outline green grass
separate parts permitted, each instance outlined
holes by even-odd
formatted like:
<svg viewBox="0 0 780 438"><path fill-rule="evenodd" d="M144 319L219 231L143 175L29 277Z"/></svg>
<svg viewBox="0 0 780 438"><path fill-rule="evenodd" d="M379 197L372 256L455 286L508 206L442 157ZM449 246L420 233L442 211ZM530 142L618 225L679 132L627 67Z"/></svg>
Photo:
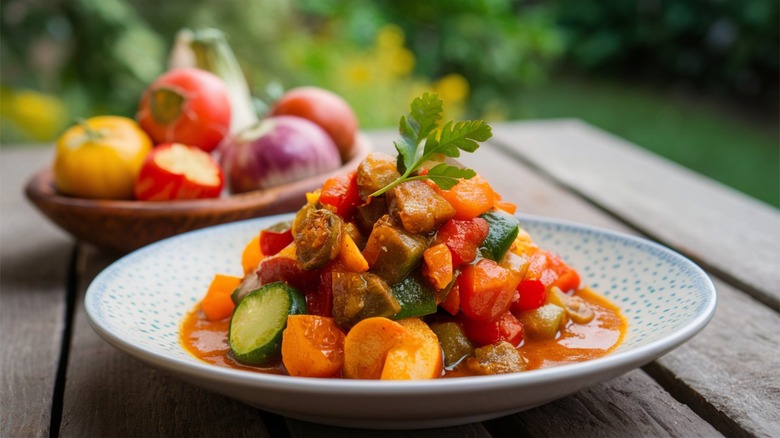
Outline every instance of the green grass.
<svg viewBox="0 0 780 438"><path fill-rule="evenodd" d="M776 207L780 207L780 148L777 125L768 126L734 110L730 113L714 106L681 98L670 93L654 92L646 88L637 88L614 83L606 83L563 78L554 80L541 87L523 92L521 101L510 116L517 118L550 118L575 117L599 127Z"/></svg>

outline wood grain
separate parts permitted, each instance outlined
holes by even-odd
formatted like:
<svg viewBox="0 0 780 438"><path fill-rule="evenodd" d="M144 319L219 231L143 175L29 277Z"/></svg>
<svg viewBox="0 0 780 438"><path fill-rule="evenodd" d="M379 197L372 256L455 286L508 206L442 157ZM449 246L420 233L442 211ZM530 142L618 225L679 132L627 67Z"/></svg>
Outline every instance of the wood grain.
<svg viewBox="0 0 780 438"><path fill-rule="evenodd" d="M635 370L609 382L525 412L484 423L489 431L515 430L515 436L592 437L634 436L671 437L693 436L708 437L722 436L719 432L684 405L674 400L650 378L640 370ZM504 436L500 431L496 436Z"/></svg>
<svg viewBox="0 0 780 438"><path fill-rule="evenodd" d="M775 309L780 309L780 216L777 209L755 200L589 125L574 120L503 124L494 130L494 143L553 177L569 189L580 194L647 235L685 254Z"/></svg>
<svg viewBox="0 0 780 438"><path fill-rule="evenodd" d="M715 284L720 300L715 316L707 328L689 342L645 368L677 397L689 400L698 412L727 435L736 436L746 432L750 435L772 437L780 436L780 372L780 319L776 312L758 304L750 297L716 279Z"/></svg>
<svg viewBox="0 0 780 438"><path fill-rule="evenodd" d="M83 307L83 294L93 277L115 259L84 244L80 248L79 296L74 325L64 398L60 437L80 437L84 436L117 437L177 436L181 435L266 437L271 436L266 428L260 411L235 401L192 386L139 362L108 344L93 331L88 322Z"/></svg>
<svg viewBox="0 0 780 438"><path fill-rule="evenodd" d="M2 349L0 364L0 437L29 436L49 436L56 376L66 316L66 289L67 271L73 245L65 235L46 223L23 198L22 181L37 167L49 160L49 150L37 149L12 150L4 149L0 163L0 210L2 227L0 233L0 342Z"/></svg>

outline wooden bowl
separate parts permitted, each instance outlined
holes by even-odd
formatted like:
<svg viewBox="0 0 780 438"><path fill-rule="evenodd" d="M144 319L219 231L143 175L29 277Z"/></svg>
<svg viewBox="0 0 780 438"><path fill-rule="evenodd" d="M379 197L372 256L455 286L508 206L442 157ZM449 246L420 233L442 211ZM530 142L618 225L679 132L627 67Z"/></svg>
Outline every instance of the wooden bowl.
<svg viewBox="0 0 780 438"><path fill-rule="evenodd" d="M69 197L58 194L53 183L53 173L51 168L41 170L31 178L26 187L26 196L41 212L57 225L78 239L91 243L103 249L125 253L161 239L188 231L224 223L268 215L294 211L305 203L305 194L321 186L326 179L355 169L372 148L368 139L360 133L357 139L354 155L337 170L272 188L217 198L200 200L155 202L123 200L100 200Z"/></svg>

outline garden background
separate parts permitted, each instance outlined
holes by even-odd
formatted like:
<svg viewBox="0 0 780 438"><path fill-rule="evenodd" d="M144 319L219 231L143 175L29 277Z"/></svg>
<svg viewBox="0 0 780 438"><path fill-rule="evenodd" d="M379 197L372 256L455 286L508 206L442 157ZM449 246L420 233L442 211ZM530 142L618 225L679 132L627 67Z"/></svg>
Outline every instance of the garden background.
<svg viewBox="0 0 780 438"><path fill-rule="evenodd" d="M411 98L424 90L438 91L451 118L484 118L490 121L569 117L579 118L771 204L780 207L779 61L780 55L779 4L778 0L559 0L555 1L465 0L402 1L230 0L4 0L0 12L0 144L34 143L48 145L76 118L100 114L134 115L141 90L166 68L167 56L179 28L221 28L241 63L260 108L282 89L310 83L341 93L356 109L363 129L395 127Z"/></svg>

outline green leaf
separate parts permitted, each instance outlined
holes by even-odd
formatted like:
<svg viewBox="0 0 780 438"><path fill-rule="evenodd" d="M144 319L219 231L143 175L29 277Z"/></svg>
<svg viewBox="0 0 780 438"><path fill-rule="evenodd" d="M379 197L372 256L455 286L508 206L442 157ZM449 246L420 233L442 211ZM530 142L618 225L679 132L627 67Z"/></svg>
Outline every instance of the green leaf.
<svg viewBox="0 0 780 438"><path fill-rule="evenodd" d="M469 179L475 176L476 172L471 169L461 168L442 163L431 168L425 176L438 185L441 189L446 190L450 189L457 183L459 179Z"/></svg>
<svg viewBox="0 0 780 438"><path fill-rule="evenodd" d="M399 163L403 164L403 169L399 167L399 172L406 173L406 171L413 168L415 163L418 159L417 152L418 145L425 139L429 137L436 130L439 121L442 117L443 105L442 101L434 94L425 93L420 97L414 99L410 107L410 112L406 115L401 117L399 128L401 139L393 143L400 156Z"/></svg>
<svg viewBox="0 0 780 438"><path fill-rule="evenodd" d="M492 132L491 127L481 120L476 121L448 122L442 129L438 139L433 141L430 136L426 142L423 155L428 156L434 153L441 153L450 157L459 157L461 150L468 152L473 152L477 150L480 142L487 140L492 136Z"/></svg>
<svg viewBox="0 0 780 438"><path fill-rule="evenodd" d="M445 191L455 185L459 179L472 177L477 174L472 170L460 168L442 163L435 166L424 175L412 175L426 160L442 161L443 157L460 157L460 151L473 152L477 150L480 142L487 140L492 136L491 127L481 120L474 121L450 122L446 123L439 133L437 130L438 124L442 116L443 104L436 94L425 93L420 97L414 99L410 107L410 112L400 118L399 129L401 138L393 143L398 152L397 165L400 176L369 196L379 196L401 183L408 180L430 179ZM419 148L424 140L424 146Z"/></svg>

